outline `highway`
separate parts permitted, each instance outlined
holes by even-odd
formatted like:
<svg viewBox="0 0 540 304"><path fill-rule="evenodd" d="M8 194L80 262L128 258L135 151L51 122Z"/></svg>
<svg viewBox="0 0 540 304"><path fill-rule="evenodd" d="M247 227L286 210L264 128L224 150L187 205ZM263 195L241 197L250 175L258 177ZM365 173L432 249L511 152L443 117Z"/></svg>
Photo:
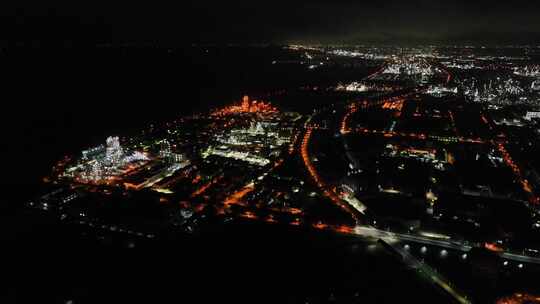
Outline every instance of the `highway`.
<svg viewBox="0 0 540 304"><path fill-rule="evenodd" d="M458 303L465 304L471 303L471 302L464 293L456 289L450 281L441 274L435 270L427 264L421 261L416 258L406 250L400 246L396 246L393 242L394 238L382 238L381 240L386 244L391 247L396 252L400 254L405 264L414 269L415 269L420 276L436 285L441 288L454 298Z"/></svg>
<svg viewBox="0 0 540 304"><path fill-rule="evenodd" d="M353 229L353 233L362 236L388 240L388 242L395 243L399 241L404 242L409 242L418 243L440 247L455 250L466 252L472 249L472 246L466 244L462 244L454 241L437 239L417 235L397 233L377 229L372 227L359 225Z"/></svg>
<svg viewBox="0 0 540 304"><path fill-rule="evenodd" d="M361 226L360 225L352 229L352 233L362 237L366 237L382 239L391 244L399 242L410 242L450 249L465 252L469 251L475 246L452 240L448 240L436 239L419 235L405 234L386 231L367 226ZM504 251L497 254L502 258L516 262L525 263L540 264L540 258Z"/></svg>
<svg viewBox="0 0 540 304"><path fill-rule="evenodd" d="M521 255L513 253L505 252L503 252L499 254L502 258L509 260L516 261L516 262L529 263L540 264L540 258L536 257L533 257L525 255Z"/></svg>

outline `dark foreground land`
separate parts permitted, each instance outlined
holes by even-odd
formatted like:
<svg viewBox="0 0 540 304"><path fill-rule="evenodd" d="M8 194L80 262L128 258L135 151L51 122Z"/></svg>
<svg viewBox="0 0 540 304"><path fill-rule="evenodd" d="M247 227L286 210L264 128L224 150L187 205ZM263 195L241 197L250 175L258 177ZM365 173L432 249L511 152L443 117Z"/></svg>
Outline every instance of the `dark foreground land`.
<svg viewBox="0 0 540 304"><path fill-rule="evenodd" d="M134 248L121 240L108 238L99 241L92 237L81 237L77 228L65 229L50 223L37 223L44 218L27 215L2 219L2 230L15 228L15 234L3 234L7 281L3 287L2 303L169 303L176 300L185 303L231 302L242 303L345 303L357 302L386 303L417 301L421 291L422 298L443 303L450 302L449 298L419 279L408 269L380 246L366 243L352 238L274 225L240 222L233 222L206 229L199 234L168 241L134 242Z"/></svg>

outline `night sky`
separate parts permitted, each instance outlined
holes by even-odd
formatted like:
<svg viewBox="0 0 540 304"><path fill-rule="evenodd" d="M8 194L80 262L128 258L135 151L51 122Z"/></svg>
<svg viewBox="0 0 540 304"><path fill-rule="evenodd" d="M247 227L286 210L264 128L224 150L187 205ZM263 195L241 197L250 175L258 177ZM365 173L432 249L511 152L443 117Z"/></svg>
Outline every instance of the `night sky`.
<svg viewBox="0 0 540 304"><path fill-rule="evenodd" d="M540 21L538 15L540 5L539 1L447 1L425 0L347 1L277 1L84 1L47 1L4 3L0 5L4 23L0 37L10 41L83 42L154 42L180 44L199 42L235 43L260 42L289 43L293 42L322 43L447 43L477 42L532 43L540 42Z"/></svg>

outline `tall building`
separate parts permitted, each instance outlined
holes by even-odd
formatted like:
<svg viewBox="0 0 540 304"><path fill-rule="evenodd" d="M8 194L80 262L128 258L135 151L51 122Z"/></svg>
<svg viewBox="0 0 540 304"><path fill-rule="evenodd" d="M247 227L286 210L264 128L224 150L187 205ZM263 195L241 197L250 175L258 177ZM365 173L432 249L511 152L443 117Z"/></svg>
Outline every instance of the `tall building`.
<svg viewBox="0 0 540 304"><path fill-rule="evenodd" d="M168 140L164 139L166 140L161 141L160 148L160 153L159 153L162 158L170 157L171 153L171 146Z"/></svg>
<svg viewBox="0 0 540 304"><path fill-rule="evenodd" d="M172 152L170 142L166 139L161 142L160 153L159 152L160 157L167 161L171 163L178 163L182 162L186 159L185 158L183 154L175 153Z"/></svg>
<svg viewBox="0 0 540 304"><path fill-rule="evenodd" d="M528 120L536 119L540 119L540 111L528 111L525 116L524 118Z"/></svg>
<svg viewBox="0 0 540 304"><path fill-rule="evenodd" d="M249 98L246 94L244 97L243 95L242 107L242 111L247 112L249 112L250 108L250 103Z"/></svg>
<svg viewBox="0 0 540 304"><path fill-rule="evenodd" d="M106 151L105 160L108 166L109 165L114 166L119 165L121 161L123 158L123 150L121 146L119 141L119 137L108 137L106 141Z"/></svg>

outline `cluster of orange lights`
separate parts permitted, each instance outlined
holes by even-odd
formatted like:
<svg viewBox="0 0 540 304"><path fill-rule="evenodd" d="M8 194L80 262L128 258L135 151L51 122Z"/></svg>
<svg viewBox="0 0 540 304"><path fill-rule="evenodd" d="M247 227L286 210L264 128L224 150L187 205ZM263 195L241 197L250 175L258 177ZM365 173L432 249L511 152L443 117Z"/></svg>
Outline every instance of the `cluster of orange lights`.
<svg viewBox="0 0 540 304"><path fill-rule="evenodd" d="M234 205L232 204L239 205L245 205L244 201L243 203L243 198L248 194L254 190L254 186L253 184L249 184L249 185L234 193L225 199L224 204L225 206Z"/></svg>
<svg viewBox="0 0 540 304"><path fill-rule="evenodd" d="M502 299L497 300L496 304L536 304L540 304L540 297L538 296L534 296L529 294L521 293L516 293L510 296L501 298Z"/></svg>
<svg viewBox="0 0 540 304"><path fill-rule="evenodd" d="M493 243L484 243L484 247L489 250L495 252L503 252L504 250L495 244Z"/></svg>
<svg viewBox="0 0 540 304"><path fill-rule="evenodd" d="M397 96L381 100L377 102L373 103L369 103L366 101L364 101L360 104L363 109L374 106L381 106L383 109L396 111L397 112L396 116L399 116L404 105L406 94L401 96ZM350 115L354 114L357 110L357 104L352 104L349 109L350 109L344 117L342 121L341 128L342 132L348 132L349 130L348 126L348 122L350 118Z"/></svg>
<svg viewBox="0 0 540 304"><path fill-rule="evenodd" d="M220 109L216 110L210 114L213 116L224 116L232 114L249 113L277 113L278 109L270 104L263 101L250 100L248 96L244 96L240 104L233 105Z"/></svg>
<svg viewBox="0 0 540 304"><path fill-rule="evenodd" d="M253 212L249 211L246 211L242 213L241 212L240 216L248 219L254 219L252 220L258 219L258 215L257 217Z"/></svg>
<svg viewBox="0 0 540 304"><path fill-rule="evenodd" d="M345 114L341 123L341 128L340 130L342 134L345 134L350 132L350 130L348 127L348 122L350 118L350 116L356 112L357 110L356 104L353 103L349 108L349 111Z"/></svg>
<svg viewBox="0 0 540 304"><path fill-rule="evenodd" d="M509 153L506 149L503 144L498 144L497 146L502 155L505 162L512 170L520 183L521 183L523 190L530 195L529 200L531 203L538 204L540 201L539 197L535 196L527 179L523 178L520 168L515 163L512 159Z"/></svg>
<svg viewBox="0 0 540 304"><path fill-rule="evenodd" d="M318 222L314 224L313 225L314 228L319 229L327 229L328 227L328 225L323 223L319 221L320 222Z"/></svg>
<svg viewBox="0 0 540 304"><path fill-rule="evenodd" d="M405 95L401 96L398 96L382 100L375 103L369 103L366 101L359 103L363 109L367 108L371 106L377 106L382 105L383 110L384 109L396 111L396 116L401 115L401 111L403 107L405 100ZM349 123L350 118L358 109L357 102L350 105L349 109L344 116L341 122L341 126L340 131L342 134L346 134L350 132Z"/></svg>
<svg viewBox="0 0 540 304"><path fill-rule="evenodd" d="M405 98L410 94L405 94L397 96L396 96L383 99L375 103L371 103L370 105L372 106L381 105L383 109L387 109L401 111L405 101Z"/></svg>
<svg viewBox="0 0 540 304"><path fill-rule="evenodd" d="M399 112L401 112L402 109L404 104L405 99L399 99L397 100L388 100L383 103L382 107L383 109L392 110Z"/></svg>
<svg viewBox="0 0 540 304"><path fill-rule="evenodd" d="M197 197L205 192L212 186L217 183L217 182L223 178L223 176L222 175L213 179L207 183L203 185L196 190L191 194L191 198Z"/></svg>
<svg viewBox="0 0 540 304"><path fill-rule="evenodd" d="M247 195L255 190L255 184L250 183L239 190L229 195L223 202L223 206L217 209L217 214L225 215L230 209L232 205L248 207L248 201L245 199ZM247 210L239 214L239 216L245 219L256 220L262 220L269 223L278 223L273 213L264 218L259 216L252 211ZM290 207L279 207L281 208L271 207L266 210L281 214L286 213L293 216L301 216L303 212L302 209ZM276 161L271 170L273 170L278 167L284 162L281 158L280 160ZM294 218L296 219L289 224L296 226L300 225L301 222L299 218ZM263 208L259 205L254 205L259 208Z"/></svg>
<svg viewBox="0 0 540 304"><path fill-rule="evenodd" d="M271 213L265 220L266 222L271 223L277 223L277 219L276 221L274 217Z"/></svg>
<svg viewBox="0 0 540 304"><path fill-rule="evenodd" d="M291 226L300 226L301 224L301 220L298 218L297 218L289 224L293 225Z"/></svg>
<svg viewBox="0 0 540 304"><path fill-rule="evenodd" d="M342 225L330 225L325 223L321 221L308 225L312 228L319 230L324 230L331 231L344 234L354 234L354 227L350 226ZM264 218L262 218L251 211L246 211L238 215L242 218L252 220L257 220L261 219L265 222L274 224L279 222L272 213ZM305 223L299 218L296 218L287 224L294 226L300 226Z"/></svg>

